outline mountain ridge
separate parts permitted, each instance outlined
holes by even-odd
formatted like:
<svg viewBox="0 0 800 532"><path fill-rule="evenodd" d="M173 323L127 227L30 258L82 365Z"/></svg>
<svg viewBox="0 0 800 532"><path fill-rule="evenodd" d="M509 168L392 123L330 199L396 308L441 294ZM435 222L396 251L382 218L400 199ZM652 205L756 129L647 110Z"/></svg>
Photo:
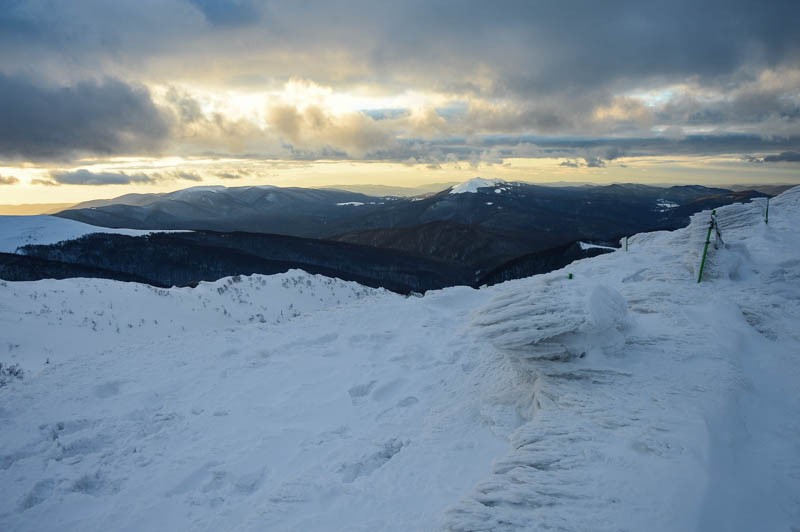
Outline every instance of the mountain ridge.
<svg viewBox="0 0 800 532"><path fill-rule="evenodd" d="M555 187L477 177L434 193L410 198L374 197L348 191L273 187L196 187L160 195L123 197L123 201L140 205L116 204L64 211L59 216L99 226L227 232L262 233L362 245L390 252L400 252L423 259L448 262L454 270L471 269L479 276L511 264L515 258L526 257L540 265L563 255L566 248L577 241L608 242L639 232L682 227L696 211L765 195L754 191L733 191L696 185L663 188L637 184L572 187ZM540 271L537 265L529 271Z"/></svg>

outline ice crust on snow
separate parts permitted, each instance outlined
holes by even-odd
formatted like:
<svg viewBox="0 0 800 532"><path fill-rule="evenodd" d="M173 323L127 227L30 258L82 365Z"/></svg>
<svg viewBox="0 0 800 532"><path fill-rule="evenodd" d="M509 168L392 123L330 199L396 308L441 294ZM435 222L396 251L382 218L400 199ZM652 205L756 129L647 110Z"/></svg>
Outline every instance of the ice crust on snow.
<svg viewBox="0 0 800 532"><path fill-rule="evenodd" d="M0 362L22 364L26 378L0 387L0 490L0 530L447 530L452 531L617 530L791 530L800 526L800 391L800 257L800 186L771 200L769 225L763 222L763 201L716 209L723 240L712 242L703 283L695 281L711 213L698 213L684 230L633 235L624 249L577 262L563 270L475 290L459 286L408 298L296 271L281 276L232 278L185 289L159 290L132 283L84 279L0 284Z"/></svg>

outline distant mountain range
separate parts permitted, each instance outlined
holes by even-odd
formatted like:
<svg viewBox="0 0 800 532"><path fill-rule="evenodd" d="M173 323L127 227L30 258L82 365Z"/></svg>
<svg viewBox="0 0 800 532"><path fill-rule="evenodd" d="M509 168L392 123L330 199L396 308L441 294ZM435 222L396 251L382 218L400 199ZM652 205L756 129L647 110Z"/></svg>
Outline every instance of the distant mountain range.
<svg viewBox="0 0 800 532"><path fill-rule="evenodd" d="M397 251L486 271L523 255L567 245L578 240L611 242L626 234L657 229L673 229L687 224L690 215L698 211L765 195L751 190L735 192L731 190L698 186L677 186L666 188L632 184L602 186L554 187L476 178L436 193L412 197L376 196L341 190L264 187L197 187L165 194L133 194L110 200L87 202L56 214L62 217L104 227L143 229L184 229L226 232L232 231L275 234L358 244Z"/></svg>
<svg viewBox="0 0 800 532"><path fill-rule="evenodd" d="M686 225L692 213L765 195L751 190L736 191L698 186L658 187L639 185L552 187L477 178L434 193L411 197L375 196L341 190L265 187L197 187L165 194L131 194L114 199L88 202L56 214L63 219L31 220L37 238L18 239L17 254L0 254L0 279L28 280L85 276L144 282L156 286L186 286L239 274L273 274L294 268L404 293L419 292L455 285L481 286L554 270L577 260L613 250L579 244L590 242L615 246L621 236L658 229L673 229ZM75 221L103 227L137 229L181 229L189 232L150 233L145 235L100 233ZM41 232L68 235L52 238Z"/></svg>

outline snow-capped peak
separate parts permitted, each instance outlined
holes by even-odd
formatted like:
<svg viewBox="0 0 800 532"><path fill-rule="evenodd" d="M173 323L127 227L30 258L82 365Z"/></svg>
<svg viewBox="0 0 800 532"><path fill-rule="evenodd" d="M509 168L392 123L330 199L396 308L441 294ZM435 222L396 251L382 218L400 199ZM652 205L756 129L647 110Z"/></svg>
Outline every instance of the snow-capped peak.
<svg viewBox="0 0 800 532"><path fill-rule="evenodd" d="M472 193L477 193L478 189L498 186L507 184L504 180L498 179L487 179L479 177L476 177L471 179L453 187L450 192L450 194Z"/></svg>

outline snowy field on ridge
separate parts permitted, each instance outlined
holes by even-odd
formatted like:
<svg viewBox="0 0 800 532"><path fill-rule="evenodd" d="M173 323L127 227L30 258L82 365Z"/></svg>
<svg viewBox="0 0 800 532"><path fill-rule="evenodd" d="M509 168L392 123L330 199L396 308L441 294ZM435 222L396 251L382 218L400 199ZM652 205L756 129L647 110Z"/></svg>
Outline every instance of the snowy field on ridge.
<svg viewBox="0 0 800 532"><path fill-rule="evenodd" d="M21 365L26 375L0 385L0 530L74 531L95 530L345 530L358 531L459 530L678 530L800 530L800 391L800 186L772 199L767 226L760 201L716 209L725 245L712 246L703 283L695 283L710 213L698 213L686 229L631 236L628 249L577 262L559 271L476 290L459 286L412 298L298 271L278 275L229 278L191 288L158 289L138 284L89 279L0 284L0 363Z"/></svg>
<svg viewBox="0 0 800 532"><path fill-rule="evenodd" d="M93 226L88 224L54 216L45 215L13 216L0 215L0 252L7 253L15 253L17 248L28 245L45 245L78 238L93 233L101 233L120 234L132 236L146 235L155 232L151 230L118 229Z"/></svg>

